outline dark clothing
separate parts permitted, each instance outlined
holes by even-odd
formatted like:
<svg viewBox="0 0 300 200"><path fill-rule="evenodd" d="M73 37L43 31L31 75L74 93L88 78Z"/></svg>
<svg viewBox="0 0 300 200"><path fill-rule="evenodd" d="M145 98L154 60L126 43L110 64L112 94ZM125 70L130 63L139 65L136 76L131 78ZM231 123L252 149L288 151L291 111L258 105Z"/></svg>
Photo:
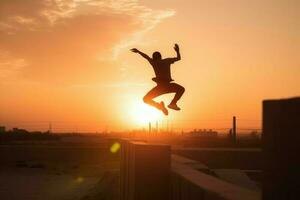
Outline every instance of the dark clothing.
<svg viewBox="0 0 300 200"><path fill-rule="evenodd" d="M183 94L185 90L185 88L178 84L174 83L159 83L159 84L150 90L144 97L144 101L147 102L152 101L152 99L163 94L170 93L176 93L174 98L171 103L172 104L176 104L176 102L180 99Z"/></svg>
<svg viewBox="0 0 300 200"><path fill-rule="evenodd" d="M155 81L157 83L168 83L174 80L171 77L171 73L170 66L175 62L177 58L165 58L167 59L157 60L151 60L149 61L153 68L155 73L156 77L151 80Z"/></svg>
<svg viewBox="0 0 300 200"><path fill-rule="evenodd" d="M185 88L180 85L175 83L170 82L174 81L171 76L171 72L170 68L173 63L179 60L180 60L180 56L176 58L169 58L158 60L154 60L149 57L146 55L142 56L144 57L149 61L153 68L155 73L156 77L151 80L155 81L158 85L156 86L149 91L143 98L144 102L155 107L159 109L161 109L161 104L156 102L152 99L163 94L170 93L175 93L175 95L173 99L170 104L175 106L177 102L181 97L185 91Z"/></svg>

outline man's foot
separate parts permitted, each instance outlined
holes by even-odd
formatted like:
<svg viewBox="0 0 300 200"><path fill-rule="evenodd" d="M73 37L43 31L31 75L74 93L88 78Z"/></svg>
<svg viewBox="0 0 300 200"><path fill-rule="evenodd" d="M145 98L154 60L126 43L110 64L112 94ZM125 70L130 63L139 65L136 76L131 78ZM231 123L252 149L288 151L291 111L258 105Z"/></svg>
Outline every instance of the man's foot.
<svg viewBox="0 0 300 200"><path fill-rule="evenodd" d="M166 107L165 106L164 102L163 101L159 103L159 109L166 115L168 115L168 111Z"/></svg>
<svg viewBox="0 0 300 200"><path fill-rule="evenodd" d="M179 111L180 110L182 110L176 105L178 104L170 104L169 103L168 108Z"/></svg>

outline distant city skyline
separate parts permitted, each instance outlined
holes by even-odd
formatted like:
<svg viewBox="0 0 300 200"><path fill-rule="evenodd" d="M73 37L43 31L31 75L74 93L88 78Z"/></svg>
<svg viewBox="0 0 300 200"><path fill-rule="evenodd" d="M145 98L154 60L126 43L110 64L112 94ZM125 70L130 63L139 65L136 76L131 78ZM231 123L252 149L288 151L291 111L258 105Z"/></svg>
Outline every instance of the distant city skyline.
<svg viewBox="0 0 300 200"><path fill-rule="evenodd" d="M228 133L231 128L232 130L232 119L222 120L218 120L200 120L196 121L190 120L160 120L148 122L134 126L130 127L122 127L110 126L109 123L104 124L103 122L82 122L60 121L54 121L50 122L42 121L37 121L9 122L4 126L0 126L6 128L6 130L11 130L14 128L18 128L25 129L29 131L48 131L56 133L62 132L67 133L83 133L88 132L92 133L99 132L117 132L141 130L149 130L149 124L150 122L153 130L157 128L162 131L169 131L176 132L202 130L211 130L218 131L222 133ZM237 129L239 133L248 133L254 131L261 131L261 121L257 120L241 119L237 119ZM186 127L181 124L188 123L186 122L195 124L195 126ZM95 124L99 124L96 127ZM90 128L93 127L93 129Z"/></svg>

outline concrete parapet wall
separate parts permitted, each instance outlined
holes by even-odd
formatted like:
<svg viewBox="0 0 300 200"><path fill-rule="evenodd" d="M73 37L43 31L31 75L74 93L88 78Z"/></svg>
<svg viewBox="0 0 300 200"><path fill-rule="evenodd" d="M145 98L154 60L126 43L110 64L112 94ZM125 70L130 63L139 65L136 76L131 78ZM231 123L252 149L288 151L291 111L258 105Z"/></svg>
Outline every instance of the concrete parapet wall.
<svg viewBox="0 0 300 200"><path fill-rule="evenodd" d="M121 200L169 200L170 194L170 176L171 172L170 168L171 164L171 151L169 145L164 145L148 144L140 142L131 142L127 140L123 140L121 143L121 147L120 188L120 192Z"/></svg>
<svg viewBox="0 0 300 200"><path fill-rule="evenodd" d="M299 181L300 177L300 102L300 98L290 98L292 99L267 100L263 102L263 133L262 137L263 145L264 166L263 179L263 200L283 200L287 199L292 200L300 199L299 191L300 185Z"/></svg>
<svg viewBox="0 0 300 200"><path fill-rule="evenodd" d="M260 192L250 190L224 181L212 176L206 174L200 171L210 171L207 166L196 161L176 155L171 156L170 145L159 145L136 142L132 142L129 140L123 140L121 143L121 164L120 171L121 175L120 184L121 200L206 200L260 200Z"/></svg>
<svg viewBox="0 0 300 200"><path fill-rule="evenodd" d="M103 163L103 160L107 161L108 160L119 160L119 154L113 154L110 152L108 147L100 147L92 146L94 147L82 146L42 146L34 145L36 146L22 145L0 145L0 165L9 165L13 164L17 161L23 160L32 161L60 162L82 163L89 164L99 164Z"/></svg>

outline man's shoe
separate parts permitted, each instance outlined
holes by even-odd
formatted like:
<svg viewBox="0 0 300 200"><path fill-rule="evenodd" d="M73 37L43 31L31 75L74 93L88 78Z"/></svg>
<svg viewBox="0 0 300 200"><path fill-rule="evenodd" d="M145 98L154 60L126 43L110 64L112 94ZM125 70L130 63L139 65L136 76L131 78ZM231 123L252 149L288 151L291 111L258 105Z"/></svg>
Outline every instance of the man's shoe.
<svg viewBox="0 0 300 200"><path fill-rule="evenodd" d="M164 101L160 102L159 106L160 104L159 109L166 115L168 115L168 111L166 107L165 106L164 102L162 102Z"/></svg>
<svg viewBox="0 0 300 200"><path fill-rule="evenodd" d="M169 104L168 107L169 108L177 111L182 110L176 105L178 104Z"/></svg>

